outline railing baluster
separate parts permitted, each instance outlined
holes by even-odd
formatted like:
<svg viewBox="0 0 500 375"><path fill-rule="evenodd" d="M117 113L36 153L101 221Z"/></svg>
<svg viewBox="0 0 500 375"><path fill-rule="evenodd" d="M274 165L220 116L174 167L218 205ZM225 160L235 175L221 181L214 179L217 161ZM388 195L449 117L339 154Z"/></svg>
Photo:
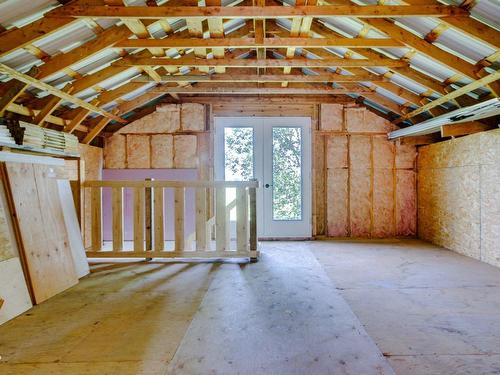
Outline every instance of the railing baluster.
<svg viewBox="0 0 500 375"><path fill-rule="evenodd" d="M90 212L92 221L91 248L87 250L88 257L117 258L127 257L146 258L184 258L249 257L255 261L258 256L256 198L257 181L242 182L236 181L131 181L85 181L83 186L90 189ZM174 190L174 206L175 242L174 251L165 251L165 200L164 195L166 187ZM110 189L112 216L111 224L113 245L111 251L103 251L102 188ZM133 251L125 251L124 231L125 199L124 189L133 189ZM194 189L196 206L195 213L196 228L187 238L185 234L185 222L186 188ZM230 229L230 218L232 209L236 209L236 246L231 242ZM228 188L236 190L236 198L227 205L226 193ZM215 232L216 251L211 253L211 242L214 238L212 232ZM189 244L196 239L196 247L194 251ZM211 206L216 214L207 215ZM147 241L148 229L152 238Z"/></svg>
<svg viewBox="0 0 500 375"><path fill-rule="evenodd" d="M153 230L152 225L153 221L152 210L152 188L148 186L145 189L145 246L147 251L153 250ZM146 181L152 181L155 179L147 178Z"/></svg>
<svg viewBox="0 0 500 375"><path fill-rule="evenodd" d="M195 222L196 232L196 250L201 251L207 250L207 240L209 237L209 233L207 233L207 224L206 226L207 218L207 211L206 188L196 188L196 218Z"/></svg>
<svg viewBox="0 0 500 375"><path fill-rule="evenodd" d="M250 213L249 217L250 237L250 251L257 252L257 211L256 207L257 203L256 198L256 187L249 187ZM253 257L252 260L256 260L256 257Z"/></svg>
<svg viewBox="0 0 500 375"><path fill-rule="evenodd" d="M91 187L91 219L92 227L91 239L92 251L102 251L102 187Z"/></svg>
<svg viewBox="0 0 500 375"><path fill-rule="evenodd" d="M228 244L229 240L227 224L227 220L226 199L226 187L218 187L214 190L216 190L216 248L217 252L230 250Z"/></svg>
<svg viewBox="0 0 500 375"><path fill-rule="evenodd" d="M144 229L145 207L145 191L144 187L139 187L134 189L134 251L144 251Z"/></svg>
<svg viewBox="0 0 500 375"><path fill-rule="evenodd" d="M174 191L174 195L175 227L175 252L183 252L185 249L184 216L185 200L185 187L177 187Z"/></svg>
<svg viewBox="0 0 500 375"><path fill-rule="evenodd" d="M164 251L164 187L155 187L154 190L154 247L156 251Z"/></svg>
<svg viewBox="0 0 500 375"><path fill-rule="evenodd" d="M122 251L123 249L123 191L123 187L113 187L112 190L112 229L113 247L113 251Z"/></svg>
<svg viewBox="0 0 500 375"><path fill-rule="evenodd" d="M248 192L247 188L236 188L236 201L237 219L236 223L237 229L237 252L247 252L249 244L248 215Z"/></svg>

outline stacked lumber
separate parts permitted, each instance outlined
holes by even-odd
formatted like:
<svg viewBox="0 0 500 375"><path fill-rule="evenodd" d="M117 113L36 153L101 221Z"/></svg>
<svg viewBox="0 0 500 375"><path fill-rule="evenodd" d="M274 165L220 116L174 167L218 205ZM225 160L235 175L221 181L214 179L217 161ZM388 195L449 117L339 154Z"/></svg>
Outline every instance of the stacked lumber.
<svg viewBox="0 0 500 375"><path fill-rule="evenodd" d="M7 123L10 121L2 118L0 118L0 143L7 144L15 144L15 141L11 134L7 125Z"/></svg>
<svg viewBox="0 0 500 375"><path fill-rule="evenodd" d="M45 128L22 121L10 121L7 126L16 143L31 148L44 149L66 153L77 154L78 152L78 138L74 135L51 129Z"/></svg>

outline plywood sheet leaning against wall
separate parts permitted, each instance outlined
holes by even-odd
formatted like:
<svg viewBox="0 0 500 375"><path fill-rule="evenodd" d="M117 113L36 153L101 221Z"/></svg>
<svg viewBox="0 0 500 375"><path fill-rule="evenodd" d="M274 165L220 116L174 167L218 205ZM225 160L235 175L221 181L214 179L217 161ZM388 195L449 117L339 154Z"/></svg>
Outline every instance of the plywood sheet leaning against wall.
<svg viewBox="0 0 500 375"><path fill-rule="evenodd" d="M103 149L83 144L79 144L79 149L82 167L81 176L82 182L86 180L102 180L103 156ZM81 196L82 197L81 208L82 216L80 221L81 223L85 249L91 247L91 222L90 189L82 189Z"/></svg>
<svg viewBox="0 0 500 375"><path fill-rule="evenodd" d="M418 166L418 188L419 200L418 205L419 237L449 249L500 267L500 248L498 244L500 233L500 129L493 130L422 147L419 149Z"/></svg>
<svg viewBox="0 0 500 375"><path fill-rule="evenodd" d="M41 302L76 284L78 280L74 266L58 190L57 182L53 165L7 162L5 163L9 185L9 189L15 211L22 247L21 251L26 265L31 286L36 304Z"/></svg>
<svg viewBox="0 0 500 375"><path fill-rule="evenodd" d="M199 164L199 153L197 145L205 140L206 122L206 109L205 105L194 103L184 103L180 105L169 104L156 107L156 111L124 127L105 140L104 155L105 168L112 169L187 168L197 168Z"/></svg>
<svg viewBox="0 0 500 375"><path fill-rule="evenodd" d="M10 215L4 193L3 188L3 179L0 177L0 325L29 309L32 305L26 282L18 254L15 237L10 220Z"/></svg>
<svg viewBox="0 0 500 375"><path fill-rule="evenodd" d="M336 104L321 104L321 110L319 134L326 139L326 153L325 188L327 193L326 236L337 237L383 238L399 236L414 236L416 232L416 173L415 169L416 149L412 146L403 146L388 140L386 134L393 128L389 122L363 108L347 107ZM315 148L314 153L323 152Z"/></svg>
<svg viewBox="0 0 500 375"><path fill-rule="evenodd" d="M64 217L64 220L68 235L69 245L74 263L76 273L78 278L81 278L90 273L89 266L85 252L82 235L75 207L70 184L68 180L58 180L58 190Z"/></svg>

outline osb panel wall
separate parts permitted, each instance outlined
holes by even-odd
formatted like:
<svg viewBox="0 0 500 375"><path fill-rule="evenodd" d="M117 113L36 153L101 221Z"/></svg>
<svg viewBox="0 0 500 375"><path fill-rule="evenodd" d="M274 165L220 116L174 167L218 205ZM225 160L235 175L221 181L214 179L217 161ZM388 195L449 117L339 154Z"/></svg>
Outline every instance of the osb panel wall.
<svg viewBox="0 0 500 375"><path fill-rule="evenodd" d="M500 129L485 132L426 146L419 149L418 164L418 189L419 201L418 205L419 237L449 249L500 267L500 248L498 241L500 234Z"/></svg>
<svg viewBox="0 0 500 375"><path fill-rule="evenodd" d="M82 180L102 180L103 156L103 149L83 144L79 144L80 157L83 162ZM90 189L84 189L82 196L82 200L81 204L82 210L82 215L81 219L82 231L84 239L84 244L86 248L91 246L91 210L89 202L90 202Z"/></svg>
<svg viewBox="0 0 500 375"><path fill-rule="evenodd" d="M338 237L384 238L398 236L414 236L416 232L416 173L415 169L416 149L411 146L403 146L387 140L387 134L393 127L389 122L363 108L352 107L335 104L322 104L320 110L320 127L315 136L314 159L318 168L324 163L323 178L315 174L315 192L319 199L316 200L316 234ZM326 205L326 212L322 213L319 205ZM326 196L325 203L318 197L322 194Z"/></svg>
<svg viewBox="0 0 500 375"><path fill-rule="evenodd" d="M126 126L112 136L106 139L104 148L105 168L112 169L187 168L197 168L199 164L199 148L198 144L203 142L206 122L205 105L194 103L184 103L180 105L170 104L157 107L156 111Z"/></svg>

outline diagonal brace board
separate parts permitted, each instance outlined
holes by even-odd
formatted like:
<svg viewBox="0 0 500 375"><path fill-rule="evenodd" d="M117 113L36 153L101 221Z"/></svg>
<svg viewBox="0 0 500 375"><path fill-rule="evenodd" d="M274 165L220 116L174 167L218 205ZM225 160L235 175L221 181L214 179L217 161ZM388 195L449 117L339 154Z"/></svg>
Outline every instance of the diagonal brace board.
<svg viewBox="0 0 500 375"><path fill-rule="evenodd" d="M101 114L103 116L122 123L127 123L122 118L104 110L85 101L75 97L69 94L50 85L40 81L28 75L19 72L1 63L0 64L0 71L19 81L24 82L28 84L38 88L46 91L53 95L78 105L83 108L89 109L90 111Z"/></svg>

